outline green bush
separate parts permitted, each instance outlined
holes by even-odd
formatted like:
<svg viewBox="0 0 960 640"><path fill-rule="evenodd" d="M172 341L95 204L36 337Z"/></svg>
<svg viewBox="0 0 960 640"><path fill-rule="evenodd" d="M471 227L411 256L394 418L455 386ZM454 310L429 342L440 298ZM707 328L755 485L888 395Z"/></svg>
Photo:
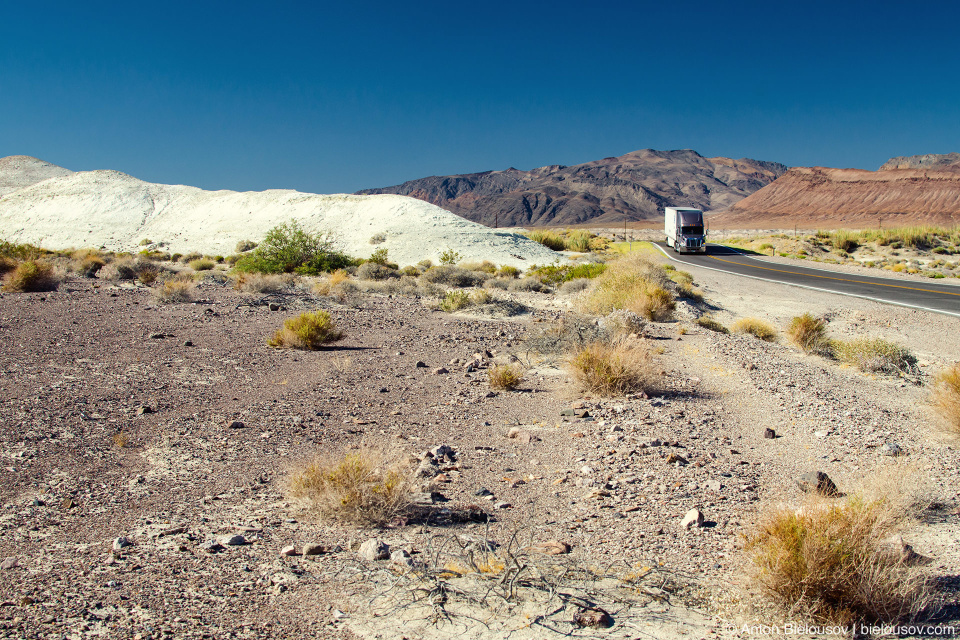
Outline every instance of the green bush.
<svg viewBox="0 0 960 640"><path fill-rule="evenodd" d="M388 249L382 247L373 251L369 259L369 262L378 264L386 266L388 263L387 255L388 257Z"/></svg>
<svg viewBox="0 0 960 640"><path fill-rule="evenodd" d="M55 275L52 265L33 261L25 261L16 266L8 276L1 290L11 292L40 292L56 290L61 280Z"/></svg>
<svg viewBox="0 0 960 640"><path fill-rule="evenodd" d="M278 330L272 339L267 342L269 346L277 348L291 348L305 350L315 350L327 344L338 341L344 337L344 333L337 328L329 313L325 311L319 311L312 313L304 313L297 317L286 320L282 329Z"/></svg>
<svg viewBox="0 0 960 640"><path fill-rule="evenodd" d="M462 260L462 255L451 248L449 248L442 252L439 257L439 261L441 265L454 265Z"/></svg>
<svg viewBox="0 0 960 640"><path fill-rule="evenodd" d="M189 262L189 266L196 271L202 271L209 270L213 269L215 264L212 260L204 258L199 258Z"/></svg>
<svg viewBox="0 0 960 640"><path fill-rule="evenodd" d="M580 278L594 279L606 271L608 265L601 263L584 263L575 265L561 265L557 264L540 267L534 266L528 270L528 275L535 277L545 284L552 285L558 285L568 281Z"/></svg>
<svg viewBox="0 0 960 640"><path fill-rule="evenodd" d="M918 374L917 359L907 349L896 344L882 339L861 338L850 341L833 341L832 346L833 355L839 360L855 366L861 370L867 372L914 375Z"/></svg>
<svg viewBox="0 0 960 640"><path fill-rule="evenodd" d="M295 220L270 229L262 242L249 254L237 261L235 268L242 272L279 273L297 273L307 275L314 275L356 265L358 261L334 250L332 242L327 236L306 231Z"/></svg>

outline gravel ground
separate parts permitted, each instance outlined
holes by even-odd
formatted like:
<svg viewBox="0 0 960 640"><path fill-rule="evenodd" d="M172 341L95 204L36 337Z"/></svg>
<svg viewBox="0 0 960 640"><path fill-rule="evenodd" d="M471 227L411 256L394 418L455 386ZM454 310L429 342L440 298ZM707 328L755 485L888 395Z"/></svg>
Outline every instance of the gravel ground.
<svg viewBox="0 0 960 640"><path fill-rule="evenodd" d="M509 320L443 314L412 298L367 295L351 307L305 293L253 298L208 281L198 289L202 302L157 306L145 288L119 288L92 280L71 280L56 293L0 295L0 411L3 464L0 470L0 637L134 638L413 637L554 637L583 634L570 624L571 602L550 616L536 608L492 610L469 600L469 589L448 578L442 602L426 609L393 606L416 586L396 562L359 560L359 544L374 537L429 567L440 542L520 548L556 540L571 551L555 558L598 576L617 576L619 586L595 580L582 591L614 613L616 624L603 637L730 635L724 620L750 615L731 605L731 585L743 584L742 535L769 504L801 499L796 479L808 471L825 471L847 492L877 469L909 466L926 480L936 508L909 535L916 551L933 558L932 574L953 581L960 562L957 479L960 457L955 446L931 436L926 387L893 378L870 376L780 344L714 333L685 321L650 325L643 340L659 353L663 393L602 400L577 393L555 359L529 353L527 338L556 321L564 306L546 294L521 294L534 311ZM333 454L370 447L419 459L440 444L455 450L428 479L429 517L380 529L357 529L321 521L283 495L287 469L318 451ZM804 310L829 314L837 334L876 333L916 350L927 373L960 356L958 319L907 310L706 272L693 274L722 321L749 314L781 323ZM291 314L326 307L349 337L319 353L273 350L264 341ZM489 364L515 359L531 367L520 390L493 392L485 381ZM323 545L319 555L280 555L285 546ZM682 527L680 521L694 507L703 513L704 526ZM621 580L632 569L641 585L625 597ZM896 443L906 454L896 459L880 453L886 443ZM480 511L492 518L485 524L456 516ZM462 617L429 617L442 604ZM232 536L243 536L245 544L225 544Z"/></svg>

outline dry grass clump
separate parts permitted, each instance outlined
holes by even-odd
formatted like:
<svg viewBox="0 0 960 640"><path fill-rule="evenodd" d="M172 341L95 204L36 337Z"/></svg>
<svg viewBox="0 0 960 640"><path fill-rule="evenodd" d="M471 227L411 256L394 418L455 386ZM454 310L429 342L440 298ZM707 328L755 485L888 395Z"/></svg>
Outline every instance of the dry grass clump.
<svg viewBox="0 0 960 640"><path fill-rule="evenodd" d="M370 451L351 453L336 461L318 457L296 469L290 474L288 487L291 497L303 500L323 516L358 525L382 525L410 510L413 486L409 473L397 465L389 465L382 454Z"/></svg>
<svg viewBox="0 0 960 640"><path fill-rule="evenodd" d="M496 365L488 370L488 379L490 387L495 389L512 390L516 388L522 381L524 377L524 371L519 365Z"/></svg>
<svg viewBox="0 0 960 640"><path fill-rule="evenodd" d="M400 277L400 273L395 269L383 264L373 261L369 261L359 266L354 275L359 279L365 280L382 281L391 278L396 278Z"/></svg>
<svg viewBox="0 0 960 640"><path fill-rule="evenodd" d="M702 315L695 320L695 323L699 326L718 333L729 334L730 330L721 323L708 315Z"/></svg>
<svg viewBox="0 0 960 640"><path fill-rule="evenodd" d="M787 335L794 344L806 353L827 354L831 351L831 342L826 333L827 319L817 318L808 313L792 318L787 330Z"/></svg>
<svg viewBox="0 0 960 640"><path fill-rule="evenodd" d="M31 260L27 260L18 264L6 275L2 290L9 292L40 292L56 290L60 283L60 278L56 275L52 265Z"/></svg>
<svg viewBox="0 0 960 640"><path fill-rule="evenodd" d="M188 262L188 266L189 266L196 271L204 271L214 269L215 263L213 260L205 258L198 258Z"/></svg>
<svg viewBox="0 0 960 640"><path fill-rule="evenodd" d="M889 341L877 338L862 338L849 341L834 341L831 345L834 356L839 360L855 366L861 370L867 372L913 375L917 374L917 360L908 349Z"/></svg>
<svg viewBox="0 0 960 640"><path fill-rule="evenodd" d="M442 265L429 267L421 276L426 282L456 287L469 287L482 285L484 281L490 277L490 274L480 271L470 271L461 267L456 266L449 264L440 264Z"/></svg>
<svg viewBox="0 0 960 640"><path fill-rule="evenodd" d="M867 500L857 494L841 502L812 501L796 510L785 507L771 511L749 537L745 548L751 555L755 571L752 578L764 595L788 615L800 614L820 622L842 625L861 623L893 623L913 620L932 600L931 584L896 538L890 539L899 529L903 514L897 506L883 498Z"/></svg>
<svg viewBox="0 0 960 640"><path fill-rule="evenodd" d="M249 293L275 293L283 290L294 281L295 277L289 274L270 274L248 273L239 273L234 280L234 288L240 292Z"/></svg>
<svg viewBox="0 0 960 640"><path fill-rule="evenodd" d="M670 318L675 307L673 296L667 288L669 281L663 268L644 256L637 254L630 254L610 264L606 270L595 279L593 289L580 300L580 305L584 311L598 315L605 315L616 309L627 309L654 321L666 320Z"/></svg>
<svg viewBox="0 0 960 640"><path fill-rule="evenodd" d="M749 317L740 319L733 324L731 328L736 333L742 333L751 335L759 339L769 342L774 342L777 338L777 330L771 325L757 318Z"/></svg>
<svg viewBox="0 0 960 640"><path fill-rule="evenodd" d="M576 351L568 362L568 367L574 379L583 390L603 396L617 396L638 391L646 392L653 390L657 374L652 361L652 353L648 349L621 342L612 345L599 342L593 342Z"/></svg>
<svg viewBox="0 0 960 640"><path fill-rule="evenodd" d="M277 348L291 348L305 350L316 350L327 344L341 340L345 334L337 328L329 313L325 311L317 311L312 313L306 312L297 317L286 320L283 327L277 331L273 338L268 341L269 346Z"/></svg>
<svg viewBox="0 0 960 640"><path fill-rule="evenodd" d="M948 432L955 436L960 437L960 362L942 371L936 377L933 388L933 400L935 408L945 420Z"/></svg>
<svg viewBox="0 0 960 640"><path fill-rule="evenodd" d="M180 303L192 301L195 290L195 285L193 281L186 279L175 278L167 280L153 290L155 299L160 303Z"/></svg>

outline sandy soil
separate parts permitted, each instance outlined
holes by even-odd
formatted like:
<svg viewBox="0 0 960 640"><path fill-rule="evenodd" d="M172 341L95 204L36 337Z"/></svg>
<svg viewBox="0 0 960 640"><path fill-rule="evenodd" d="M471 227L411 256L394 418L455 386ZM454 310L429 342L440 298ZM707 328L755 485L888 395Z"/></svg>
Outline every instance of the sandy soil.
<svg viewBox="0 0 960 640"><path fill-rule="evenodd" d="M246 296L210 281L200 286L200 302L157 306L147 289L73 278L56 293L0 295L0 411L3 464L0 475L0 637L318 637L322 638L481 637L733 637L727 625L764 616L738 605L746 563L740 548L743 534L769 504L801 499L795 479L807 471L825 471L847 492L876 471L916 470L936 504L906 536L955 602L956 567L960 565L956 446L934 436L926 388L899 379L868 375L780 344L706 331L688 321L703 310L681 308L680 321L650 325L644 341L661 353L662 393L608 399L581 396L563 372L560 357L531 353L529 341L563 315L569 299L523 293L533 312L513 319L443 314L416 299L366 295L350 306L295 290L276 296ZM422 518L383 529L358 529L320 520L285 496L284 479L290 466L319 451L334 455L368 446L419 459L438 444L455 450L425 488L433 492ZM875 334L897 340L920 354L925 374L960 357L957 319L736 278L713 272L693 273L719 320L758 316L780 325L801 310L828 314L838 335ZM313 308L327 308L349 337L324 352L270 350L264 342L286 317ZM517 585L502 580L506 567L458 578L449 568L487 546L529 568ZM518 392L491 392L485 379L488 364L516 358L530 368ZM390 560L360 560L358 546L372 537L409 554L417 572ZM611 612L615 627L601 632L579 629L570 621L585 601ZM549 557L533 548L550 540L570 545L570 553ZM682 528L679 522L692 507L703 511L705 526ZM324 545L319 555L280 555L288 544L302 552L306 544ZM906 454L898 459L879 454L885 443L896 443ZM479 510L491 516L489 523L456 520ZM763 428L775 428L779 438L766 440ZM957 620L955 605L939 618ZM246 544L224 544L238 534Z"/></svg>

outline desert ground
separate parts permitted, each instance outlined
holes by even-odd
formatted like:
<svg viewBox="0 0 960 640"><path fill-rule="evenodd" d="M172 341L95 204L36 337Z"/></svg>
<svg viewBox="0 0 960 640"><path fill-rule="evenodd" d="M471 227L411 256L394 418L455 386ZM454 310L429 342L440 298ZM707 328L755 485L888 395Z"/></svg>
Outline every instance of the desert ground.
<svg viewBox="0 0 960 640"><path fill-rule="evenodd" d="M202 279L191 302L160 304L148 286L72 275L54 292L0 294L0 411L3 464L0 468L0 637L21 638L353 638L750 637L743 624L774 624L784 616L764 607L751 586L744 537L770 508L803 501L798 478L821 470L845 493L871 489L882 476L925 498L927 506L902 535L925 558L939 598L928 622L958 626L960 545L957 443L939 433L928 382L939 369L960 360L959 319L702 271L691 273L706 301L681 301L673 320L648 323L637 339L657 354L658 389L605 399L580 392L546 339L578 326L573 294L494 290L494 303L446 314L427 298L376 289L338 298L293 283L276 293L243 293L222 276ZM332 457L371 451L424 468L418 512L377 527L348 525L319 516L289 495L288 473L317 454ZM892 339L918 356L920 373L914 379L866 373L788 345L707 330L694 321L705 312L725 324L750 315L781 328L804 311L829 318L831 334ZM347 338L318 352L272 349L266 341L288 317L320 308L328 311ZM525 378L515 391L490 389L488 368L508 362L524 366ZM612 615L613 626L601 630L575 625L573 616L589 605ZM388 560L369 555L371 538L388 545ZM692 527L680 524L692 508L703 515Z"/></svg>

